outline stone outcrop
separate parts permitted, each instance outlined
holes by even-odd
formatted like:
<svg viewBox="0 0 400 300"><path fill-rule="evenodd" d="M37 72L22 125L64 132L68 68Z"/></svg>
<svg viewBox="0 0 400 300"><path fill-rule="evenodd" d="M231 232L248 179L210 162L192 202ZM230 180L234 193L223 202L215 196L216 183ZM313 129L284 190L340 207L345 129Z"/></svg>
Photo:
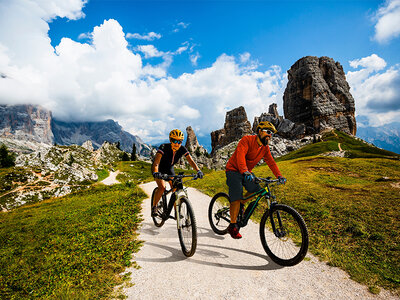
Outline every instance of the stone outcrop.
<svg viewBox="0 0 400 300"><path fill-rule="evenodd" d="M52 115L50 111L39 106L27 105L0 105L0 137L19 140L49 144L53 144L54 137L51 128Z"/></svg>
<svg viewBox="0 0 400 300"><path fill-rule="evenodd" d="M217 149L239 140L246 135L253 134L252 128L250 122L248 121L246 112L243 106L241 106L226 113L224 128L211 133L212 155Z"/></svg>
<svg viewBox="0 0 400 300"><path fill-rule="evenodd" d="M343 68L339 63L328 57L319 57L307 56L299 60L292 66L288 72L288 83L284 93L283 101L284 105L284 117L295 123L303 123L306 129L306 134L318 133L327 128L334 128L349 134L356 135L355 106L354 100L350 92L350 88L346 80Z"/></svg>
<svg viewBox="0 0 400 300"><path fill-rule="evenodd" d="M274 103L269 106L269 113L263 113L258 117L254 117L253 128L254 133L257 127L260 122L265 121L271 122L277 130L277 135L284 138L289 139L302 139L306 134L306 128L304 124L297 124L287 119L285 119L281 116L279 116L277 109L277 104Z"/></svg>
<svg viewBox="0 0 400 300"><path fill-rule="evenodd" d="M186 133L187 135L185 147L190 151L188 152L192 152L196 151L196 149L200 147L195 133L191 126L188 126L186 129Z"/></svg>

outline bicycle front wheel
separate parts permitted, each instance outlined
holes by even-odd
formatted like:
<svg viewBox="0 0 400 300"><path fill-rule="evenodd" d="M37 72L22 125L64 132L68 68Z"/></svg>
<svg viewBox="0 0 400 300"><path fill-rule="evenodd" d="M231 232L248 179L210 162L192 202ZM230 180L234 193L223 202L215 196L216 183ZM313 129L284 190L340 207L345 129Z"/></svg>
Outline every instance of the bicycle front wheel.
<svg viewBox="0 0 400 300"><path fill-rule="evenodd" d="M162 196L157 205L157 216L152 216L153 221L156 227L162 227L165 221L162 217L164 209L163 201L164 201ZM154 202L153 202L155 195L155 194L158 189L158 187L157 187L153 190L151 198L151 209L152 207Z"/></svg>
<svg viewBox="0 0 400 300"><path fill-rule="evenodd" d="M277 204L270 209L266 211L263 216L260 223L260 238L265 251L274 262L283 266L294 266L303 260L307 252L309 243L308 232L305 222L298 212L289 206L281 204Z"/></svg>
<svg viewBox="0 0 400 300"><path fill-rule="evenodd" d="M178 229L178 234L182 250L185 256L190 257L194 254L196 249L197 243L197 230L196 221L192 207L188 199L184 198L181 198L180 202L179 210L179 214L175 217L179 218L180 229Z"/></svg>
<svg viewBox="0 0 400 300"><path fill-rule="evenodd" d="M228 227L230 223L230 212L229 197L226 193L222 193L222 192L215 195L210 202L209 206L208 215L210 225L212 229L216 234L221 235L225 235L228 231Z"/></svg>

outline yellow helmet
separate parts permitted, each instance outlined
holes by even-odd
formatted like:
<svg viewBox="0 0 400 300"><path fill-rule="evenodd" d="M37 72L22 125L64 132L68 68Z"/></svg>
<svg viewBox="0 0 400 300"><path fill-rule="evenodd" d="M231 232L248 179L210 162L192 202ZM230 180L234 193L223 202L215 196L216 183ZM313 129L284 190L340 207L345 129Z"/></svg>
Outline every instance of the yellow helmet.
<svg viewBox="0 0 400 300"><path fill-rule="evenodd" d="M263 121L259 123L256 128L256 133L258 133L261 128L261 130L264 129L268 129L272 131L274 133L278 132L277 131L274 125L270 122L266 121Z"/></svg>
<svg viewBox="0 0 400 300"><path fill-rule="evenodd" d="M183 132L177 129L175 129L171 131L169 135L169 138L172 139L180 141L183 141L184 138L184 134L182 133Z"/></svg>

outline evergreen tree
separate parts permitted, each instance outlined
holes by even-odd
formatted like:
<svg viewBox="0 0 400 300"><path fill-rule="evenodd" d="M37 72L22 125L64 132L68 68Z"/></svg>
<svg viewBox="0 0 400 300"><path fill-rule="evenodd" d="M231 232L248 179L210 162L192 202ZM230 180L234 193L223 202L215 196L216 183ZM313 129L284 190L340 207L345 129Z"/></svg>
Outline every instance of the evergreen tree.
<svg viewBox="0 0 400 300"><path fill-rule="evenodd" d="M122 161L129 161L129 155L124 151L121 158Z"/></svg>
<svg viewBox="0 0 400 300"><path fill-rule="evenodd" d="M120 146L120 142L119 140L116 144L117 149L121 150Z"/></svg>
<svg viewBox="0 0 400 300"><path fill-rule="evenodd" d="M9 152L7 148L3 143L0 147L0 166L1 168L5 168L13 166L15 166L15 160L16 156L15 153L11 152Z"/></svg>
<svg viewBox="0 0 400 300"><path fill-rule="evenodd" d="M136 151L136 147L135 143L133 143L131 157L131 161L135 161L137 160Z"/></svg>

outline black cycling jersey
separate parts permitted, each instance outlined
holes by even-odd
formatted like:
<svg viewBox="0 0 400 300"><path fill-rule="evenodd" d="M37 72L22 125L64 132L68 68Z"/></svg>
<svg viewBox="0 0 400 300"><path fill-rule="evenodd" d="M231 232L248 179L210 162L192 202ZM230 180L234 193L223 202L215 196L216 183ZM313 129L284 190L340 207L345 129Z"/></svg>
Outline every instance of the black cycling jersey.
<svg viewBox="0 0 400 300"><path fill-rule="evenodd" d="M161 154L162 156L159 167L159 172L163 174L174 175L175 175L173 165L178 162L178 161L182 156L186 156L190 154L189 153L187 149L182 145L181 146L175 153L172 150L171 145L172 144L168 143L166 144L162 144L159 148L157 152Z"/></svg>

